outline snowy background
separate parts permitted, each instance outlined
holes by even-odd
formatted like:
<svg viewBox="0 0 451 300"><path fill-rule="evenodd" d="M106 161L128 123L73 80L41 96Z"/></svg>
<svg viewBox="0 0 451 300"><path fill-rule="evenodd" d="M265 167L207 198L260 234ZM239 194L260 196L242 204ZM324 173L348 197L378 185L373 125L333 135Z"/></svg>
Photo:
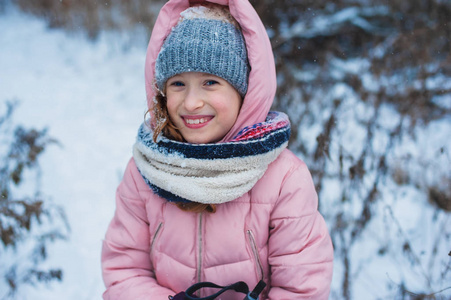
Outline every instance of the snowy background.
<svg viewBox="0 0 451 300"><path fill-rule="evenodd" d="M18 12L14 10L0 17L0 100L4 109L3 101L18 100L18 105L14 114L14 120L28 127L49 128L48 134L57 140L61 146L50 145L41 158L41 190L43 194L64 208L71 228L69 240L58 242L49 247L49 259L46 265L63 268L64 283L53 283L48 289L44 286L24 289L17 295L17 299L100 299L104 288L101 278L100 263L101 242L114 210L115 191L131 153L137 128L143 120L146 107L143 70L145 54L145 48L123 50L120 36L106 36L94 44L81 36L67 36L62 30L49 30L44 22Z"/></svg>
<svg viewBox="0 0 451 300"><path fill-rule="evenodd" d="M59 145L50 145L40 159L40 190L45 197L64 208L70 228L68 241L58 241L49 247L49 257L44 266L61 267L64 273L62 282L21 287L15 299L100 299L104 289L100 268L100 254L102 239L114 211L115 191L131 153L137 128L143 120L146 107L144 84L145 45L140 41L130 42L128 35L117 33L102 33L95 42L89 40L82 34L66 32L60 29L49 29L44 21L10 7L0 17L0 110L6 101L17 101L18 105L14 113L13 122L36 128L48 128L48 135L58 140ZM415 139L405 137L394 146L382 134L371 150L375 153L384 152L387 147L402 156L386 157L388 162L394 164L401 157L414 176L413 184L399 186L388 180L379 192L384 200L372 208L374 214L382 216L366 226L366 234L352 241L352 247L343 247L348 238L334 240L337 251L333 287L331 298L340 300L343 277L343 255L352 259L353 298L358 299L393 299L399 285L406 285L410 290L436 292L447 289L435 296L439 299L451 299L451 276L449 259L451 227L450 214L428 204L419 188L424 182L441 185L441 178L448 176L451 169L451 121L449 117L428 124L415 132ZM346 122L339 122L336 128L342 138L340 143L331 143L331 153L347 153L362 152L362 141L366 138L358 119L375 113L357 101L356 96L344 85L335 85L329 92L332 99L347 99L339 108ZM322 181L323 186L321 210L333 232L337 233L337 200L349 186L331 177ZM392 130L399 124L399 116L388 106L383 106L376 112L383 115L374 134ZM368 67L363 60L345 64L335 60L335 73L364 74ZM344 215L361 214L363 202L357 200L366 193L362 190L351 195L352 199L340 207ZM308 152L314 152L316 138L321 128L306 124L308 131L299 133L307 141L304 146ZM396 252L392 247L405 245L406 239L414 251ZM405 157L422 158L425 163L421 169ZM439 105L451 109L451 98L437 99ZM363 76L368 89L376 88L374 78ZM336 164L327 164L329 174L340 173ZM449 88L451 82L437 78L431 85L439 83ZM316 114L327 121L327 116L318 105ZM298 110L313 109L303 101ZM391 255L373 255L382 251ZM4 295L0 283L0 299Z"/></svg>

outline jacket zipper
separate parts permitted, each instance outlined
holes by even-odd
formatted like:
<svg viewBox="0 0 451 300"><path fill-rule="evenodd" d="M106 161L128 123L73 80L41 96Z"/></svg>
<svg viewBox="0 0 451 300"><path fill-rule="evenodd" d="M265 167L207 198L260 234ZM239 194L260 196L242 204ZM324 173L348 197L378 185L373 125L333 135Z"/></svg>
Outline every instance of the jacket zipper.
<svg viewBox="0 0 451 300"><path fill-rule="evenodd" d="M203 217L202 213L199 213L198 223L199 221L198 230L198 254L197 273L197 282L201 282L202 278L201 278L202 258L202 221ZM196 292L197 296L200 297L200 290Z"/></svg>
<svg viewBox="0 0 451 300"><path fill-rule="evenodd" d="M248 237L250 242L252 251L256 262L258 275L259 276L259 280L263 280L264 275L263 273L263 269L258 250L254 236L251 230L247 230Z"/></svg>
<svg viewBox="0 0 451 300"><path fill-rule="evenodd" d="M154 235L151 242L150 249L150 254L152 254L155 243L160 231L161 230L163 226L163 222L160 222L159 225L158 225Z"/></svg>

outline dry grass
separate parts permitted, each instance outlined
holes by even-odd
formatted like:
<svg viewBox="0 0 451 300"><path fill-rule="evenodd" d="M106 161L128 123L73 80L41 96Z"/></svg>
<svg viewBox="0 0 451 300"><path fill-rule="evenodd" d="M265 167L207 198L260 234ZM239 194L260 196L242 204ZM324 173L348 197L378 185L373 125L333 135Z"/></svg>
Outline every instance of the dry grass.
<svg viewBox="0 0 451 300"><path fill-rule="evenodd" d="M95 39L101 30L129 30L138 25L148 28L150 33L157 14L164 1L160 0L151 1L139 0L128 1L112 0L97 1L87 0L38 0L34 1L22 0L12 0L24 11L42 17L47 20L49 27L54 28L64 28L71 31L83 31L87 33L90 38Z"/></svg>

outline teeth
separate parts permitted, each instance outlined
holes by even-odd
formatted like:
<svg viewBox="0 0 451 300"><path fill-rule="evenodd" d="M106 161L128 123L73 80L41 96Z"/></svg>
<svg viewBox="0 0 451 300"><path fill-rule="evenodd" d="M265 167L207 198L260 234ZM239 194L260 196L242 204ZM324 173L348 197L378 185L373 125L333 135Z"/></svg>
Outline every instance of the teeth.
<svg viewBox="0 0 451 300"><path fill-rule="evenodd" d="M206 122L206 119L202 118L200 119L185 119L186 121L186 123L191 124L198 124Z"/></svg>

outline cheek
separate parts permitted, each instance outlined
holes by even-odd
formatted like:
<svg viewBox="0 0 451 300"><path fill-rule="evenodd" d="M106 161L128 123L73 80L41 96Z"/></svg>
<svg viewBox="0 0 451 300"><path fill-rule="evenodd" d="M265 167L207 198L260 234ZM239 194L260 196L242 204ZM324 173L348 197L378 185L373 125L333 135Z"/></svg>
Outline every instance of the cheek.
<svg viewBox="0 0 451 300"><path fill-rule="evenodd" d="M228 108L229 109L225 110L224 111L221 118L218 118L218 120L222 125L224 128L224 130L228 131L235 123L237 119L238 115L238 111L237 110Z"/></svg>
<svg viewBox="0 0 451 300"><path fill-rule="evenodd" d="M230 122L234 122L236 119L239 113L241 105L241 101L239 98L233 97L228 97L218 102L216 107L218 112L222 112L224 118L228 120Z"/></svg>
<svg viewBox="0 0 451 300"><path fill-rule="evenodd" d="M235 107L230 106L230 103L225 102L221 101L215 105L215 108L219 116L224 120L230 120L237 117L236 116L237 114L236 109L233 108Z"/></svg>
<svg viewBox="0 0 451 300"><path fill-rule="evenodd" d="M172 98L174 97L169 97L168 95L167 100L167 104L166 104L169 116L172 118L176 116L177 107L175 99Z"/></svg>

